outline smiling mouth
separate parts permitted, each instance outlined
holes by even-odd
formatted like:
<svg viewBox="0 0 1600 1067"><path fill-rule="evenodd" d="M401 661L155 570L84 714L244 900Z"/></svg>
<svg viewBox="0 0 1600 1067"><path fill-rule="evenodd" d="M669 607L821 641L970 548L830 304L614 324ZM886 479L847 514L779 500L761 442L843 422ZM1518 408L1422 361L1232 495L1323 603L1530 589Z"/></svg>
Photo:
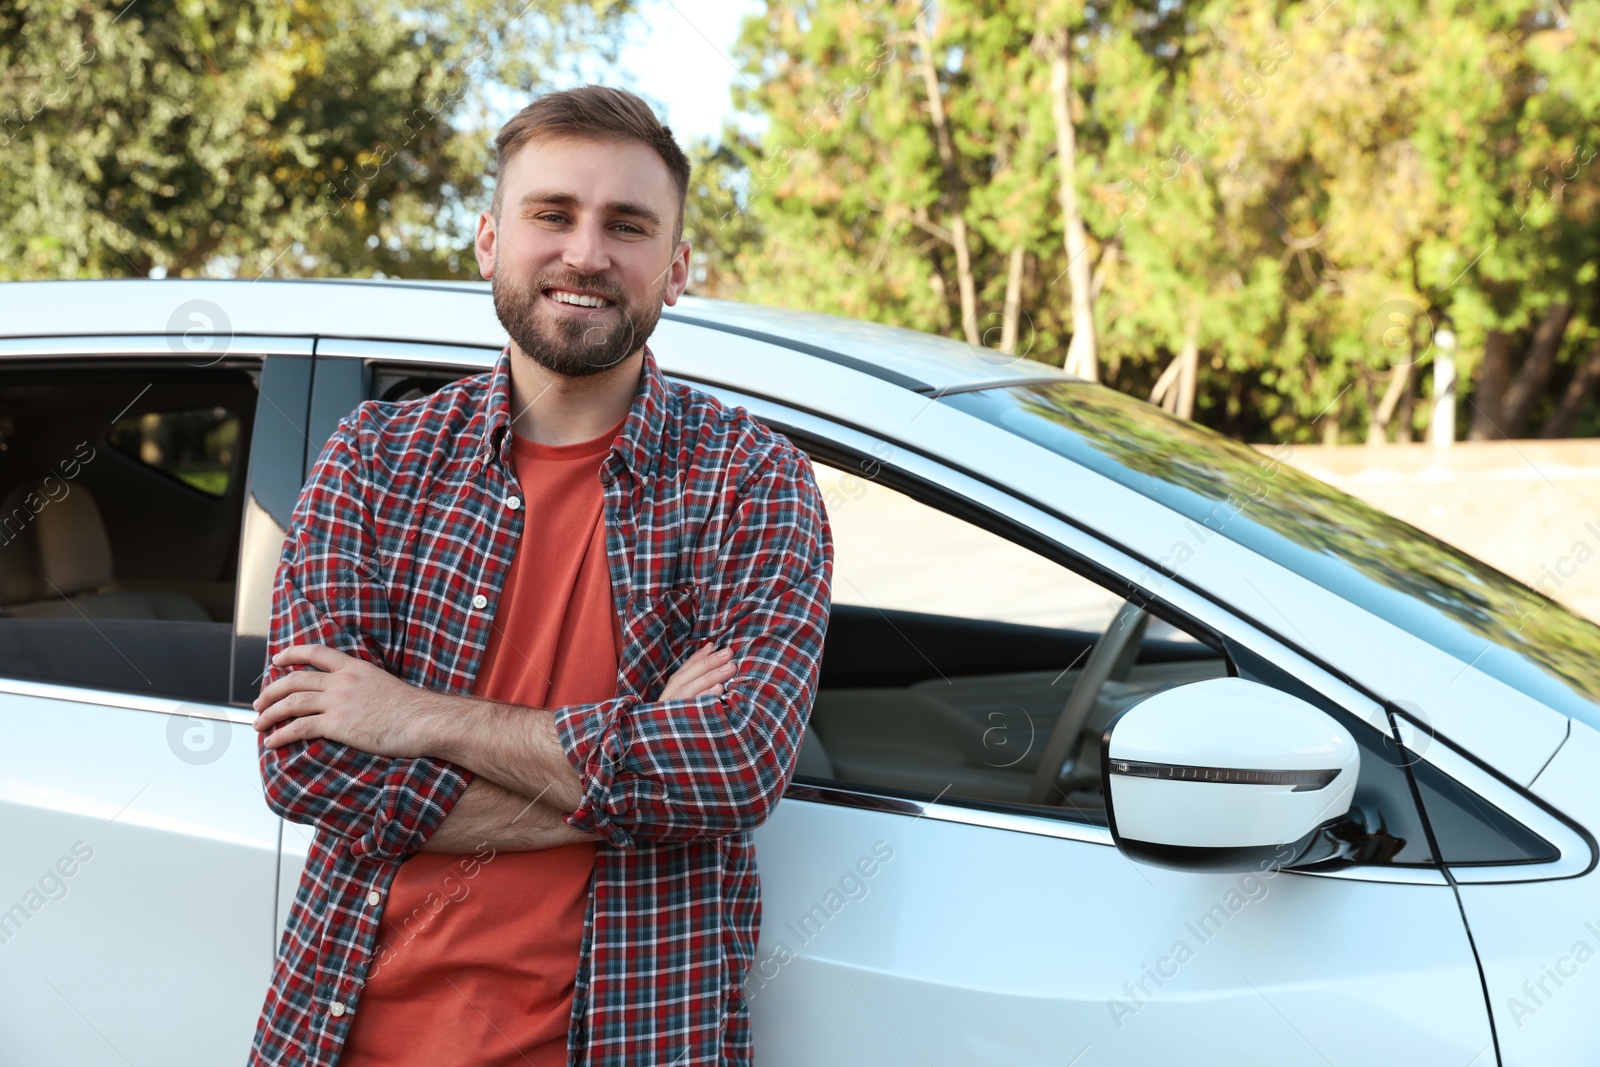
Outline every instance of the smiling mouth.
<svg viewBox="0 0 1600 1067"><path fill-rule="evenodd" d="M555 288L542 290L542 295L552 302L566 307L590 310L605 310L614 307L615 303L607 298Z"/></svg>

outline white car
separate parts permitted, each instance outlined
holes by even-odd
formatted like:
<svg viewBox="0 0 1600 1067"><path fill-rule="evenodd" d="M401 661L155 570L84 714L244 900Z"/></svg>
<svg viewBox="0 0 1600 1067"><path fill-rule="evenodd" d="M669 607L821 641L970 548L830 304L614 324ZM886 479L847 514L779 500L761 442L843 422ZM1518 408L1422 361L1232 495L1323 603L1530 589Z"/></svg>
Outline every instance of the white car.
<svg viewBox="0 0 1600 1067"><path fill-rule="evenodd" d="M756 837L765 904L759 956L745 984L762 1065L1037 1064L1551 1065L1600 1063L1600 887L1593 830L1600 822L1600 630L1488 567L1291 469L1286 447L1250 449L1044 365L922 334L812 314L687 298L666 311L650 344L665 372L751 411L813 456L836 542L834 598L818 698L792 786ZM504 341L486 283L164 281L11 283L0 287L0 1065L229 1064L246 1058L309 831L276 818L263 800L252 721L275 565L304 474L337 421L365 398L406 399L491 366Z"/></svg>

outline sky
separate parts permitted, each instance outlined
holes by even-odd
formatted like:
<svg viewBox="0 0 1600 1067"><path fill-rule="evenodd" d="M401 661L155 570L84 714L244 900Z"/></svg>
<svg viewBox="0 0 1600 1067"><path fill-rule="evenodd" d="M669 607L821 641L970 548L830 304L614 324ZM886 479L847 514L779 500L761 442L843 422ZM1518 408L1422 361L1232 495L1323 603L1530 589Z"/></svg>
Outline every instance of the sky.
<svg viewBox="0 0 1600 1067"><path fill-rule="evenodd" d="M597 79L633 90L653 104L682 146L696 136L717 136L725 120L733 117L729 86L739 76L730 56L742 19L765 10L763 0L641 0L640 15L614 70L598 70ZM748 119L742 125L751 130Z"/></svg>
<svg viewBox="0 0 1600 1067"><path fill-rule="evenodd" d="M638 0L638 11L615 66L580 60L574 73L553 73L546 84L551 89L561 89L591 81L631 89L651 104L685 150L695 137L717 137L726 121L735 121L749 136L758 137L766 122L753 116L735 117L729 88L739 75L730 55L743 18L766 11L766 0ZM486 122L494 130L529 102L530 97L498 86L484 85L487 115L463 114L457 121Z"/></svg>

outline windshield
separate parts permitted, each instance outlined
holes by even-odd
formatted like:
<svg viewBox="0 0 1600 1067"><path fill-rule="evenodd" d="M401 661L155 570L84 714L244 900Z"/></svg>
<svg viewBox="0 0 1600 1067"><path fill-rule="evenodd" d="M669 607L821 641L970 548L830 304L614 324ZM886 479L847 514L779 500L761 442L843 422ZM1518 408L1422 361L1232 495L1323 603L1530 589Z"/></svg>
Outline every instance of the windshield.
<svg viewBox="0 0 1600 1067"><path fill-rule="evenodd" d="M1189 518L1189 532L1159 563L1176 573L1213 532L1247 547L1485 673L1566 714L1600 728L1600 627L1478 560L1287 465L1289 446L1260 452L1108 388L1078 381L953 393L941 401L1037 443Z"/></svg>

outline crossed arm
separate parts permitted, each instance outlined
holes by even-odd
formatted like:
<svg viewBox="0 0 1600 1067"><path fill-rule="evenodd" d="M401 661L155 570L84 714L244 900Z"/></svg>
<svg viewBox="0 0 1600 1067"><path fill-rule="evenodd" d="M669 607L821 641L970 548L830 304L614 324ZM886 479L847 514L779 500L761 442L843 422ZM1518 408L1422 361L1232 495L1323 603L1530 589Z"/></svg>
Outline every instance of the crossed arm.
<svg viewBox="0 0 1600 1067"><path fill-rule="evenodd" d="M602 838L571 826L561 817L575 809L582 799L579 777L565 755L550 711L474 697L442 693L407 684L365 660L320 644L287 647L272 658L274 666L306 665L317 670L294 670L265 687L255 703L257 731L273 731L262 739L263 748L275 750L293 742L317 739L339 742L375 756L445 759L475 774L438 828L421 843L420 851L470 853L487 844L500 851L534 850ZM689 699L721 695L736 671L730 648L715 649L704 644L670 677L660 699Z"/></svg>
<svg viewBox="0 0 1600 1067"><path fill-rule="evenodd" d="M364 406L345 418L324 447L294 510L274 587L268 647L274 650L257 704L260 764L267 803L278 815L343 838L354 859L401 859L418 850L471 851L485 841L512 851L598 838L619 849L744 832L761 823L786 786L814 694L829 601L832 549L821 498L804 455L786 446L748 458L727 488L735 500L715 532L719 563L695 626L730 646L738 661L714 662L705 646L682 664L656 699L630 691L597 703L542 710L429 690L390 673L389 651L404 645L386 587L369 575L380 557L367 488L386 479L359 445Z"/></svg>

